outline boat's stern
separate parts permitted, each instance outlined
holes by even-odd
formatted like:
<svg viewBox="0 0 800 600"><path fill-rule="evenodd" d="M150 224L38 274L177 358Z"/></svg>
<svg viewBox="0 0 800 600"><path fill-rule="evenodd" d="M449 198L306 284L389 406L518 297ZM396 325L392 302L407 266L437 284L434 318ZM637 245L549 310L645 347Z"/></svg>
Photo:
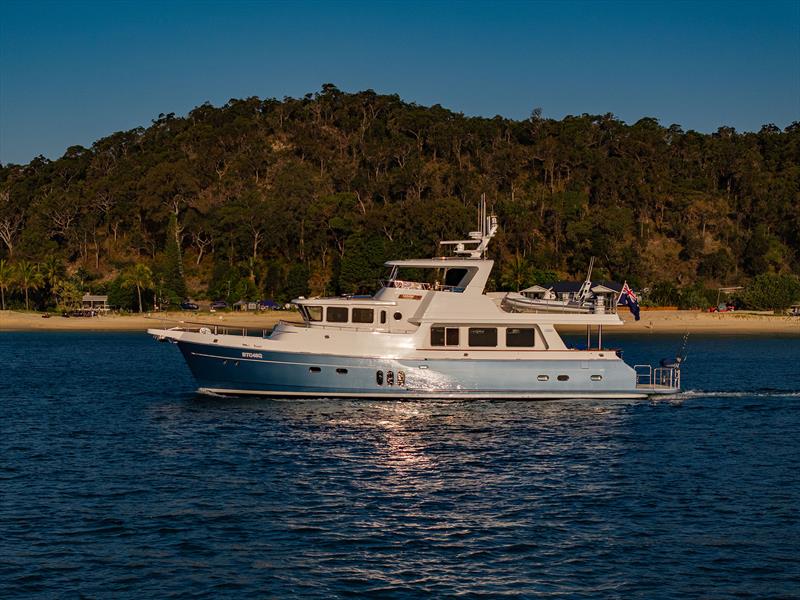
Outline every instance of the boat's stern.
<svg viewBox="0 0 800 600"><path fill-rule="evenodd" d="M681 386L681 378L680 365L674 365L660 366L655 368L651 365L635 365L634 369L636 373L636 390L641 391L648 395L665 395L674 394L680 392Z"/></svg>

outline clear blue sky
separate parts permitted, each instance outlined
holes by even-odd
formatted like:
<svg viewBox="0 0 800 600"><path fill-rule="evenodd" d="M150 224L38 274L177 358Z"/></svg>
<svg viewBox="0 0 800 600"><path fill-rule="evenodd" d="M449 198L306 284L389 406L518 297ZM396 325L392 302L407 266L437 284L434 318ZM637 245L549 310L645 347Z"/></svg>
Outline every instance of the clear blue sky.
<svg viewBox="0 0 800 600"><path fill-rule="evenodd" d="M96 139L117 131L147 125L161 112L183 114L207 100L217 106L232 98L302 96L329 82L348 92L371 88L381 93L397 93L406 101L443 106L472 115L526 118L534 107L542 107L544 116L559 119L568 114L611 112L629 123L648 116L708 133L723 125L753 131L772 121L782 128L800 118L800 2L503 2L45 2L6 0L0 9L0 161L24 163L39 154L56 159L72 144L91 145Z"/></svg>

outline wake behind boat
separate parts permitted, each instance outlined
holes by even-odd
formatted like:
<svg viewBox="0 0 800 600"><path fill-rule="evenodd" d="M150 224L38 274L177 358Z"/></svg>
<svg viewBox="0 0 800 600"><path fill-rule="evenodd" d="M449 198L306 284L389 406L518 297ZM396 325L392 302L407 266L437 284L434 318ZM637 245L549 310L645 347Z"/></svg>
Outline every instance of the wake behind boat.
<svg viewBox="0 0 800 600"><path fill-rule="evenodd" d="M481 210L481 228L463 240L439 242L444 246L453 246L455 256L385 262L392 272L373 297L300 298L293 300L303 318L303 324L280 322L269 335L258 337L228 333L215 327L183 327L147 330L155 339L177 343L203 392L230 395L252 395L276 397L491 398L539 399L560 398L639 398L654 394L671 394L680 390L680 364L654 367L647 365L627 366L614 350L602 348L602 328L624 324L616 313L601 310L595 302L588 310L520 312L506 301L506 296L484 293L494 262L486 258L487 246L498 230L497 217L486 214L485 203ZM589 341L595 336L597 346L583 350L567 348L556 329L560 325L585 325Z"/></svg>

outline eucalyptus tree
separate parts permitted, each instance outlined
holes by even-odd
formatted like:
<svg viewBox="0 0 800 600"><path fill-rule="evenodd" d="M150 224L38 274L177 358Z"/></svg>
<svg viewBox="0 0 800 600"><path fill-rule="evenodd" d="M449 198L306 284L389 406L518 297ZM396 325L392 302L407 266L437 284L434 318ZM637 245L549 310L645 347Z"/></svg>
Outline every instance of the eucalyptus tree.
<svg viewBox="0 0 800 600"><path fill-rule="evenodd" d="M14 268L4 259L0 259L0 306L2 310L6 310L5 299L5 293L13 283L15 276Z"/></svg>

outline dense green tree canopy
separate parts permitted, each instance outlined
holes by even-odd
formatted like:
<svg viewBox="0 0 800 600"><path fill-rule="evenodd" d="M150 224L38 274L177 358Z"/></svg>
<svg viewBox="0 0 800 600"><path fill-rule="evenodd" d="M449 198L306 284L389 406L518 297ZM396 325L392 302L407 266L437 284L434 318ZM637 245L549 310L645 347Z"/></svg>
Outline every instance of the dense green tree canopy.
<svg viewBox="0 0 800 600"><path fill-rule="evenodd" d="M598 277L627 280L640 287L669 282L682 289L697 284L742 283L763 272L797 272L800 249L800 123L781 130L768 124L758 133L739 133L726 127L709 136L647 118L628 126L610 114L569 116L560 121L542 118L536 109L529 120L468 117L438 106L424 107L370 91L348 94L326 84L319 93L300 98L231 100L219 109L204 103L184 117L163 114L148 127L112 134L89 147L71 146L59 160L35 159L28 164L0 166L0 257L9 263L39 263L53 256L95 288L108 287L132 264L148 264L153 280L139 286L163 296L206 295L236 300L236 294L285 298L298 293L362 292L380 272L383 259L435 254L437 239L460 237L475 226L479 199L484 192L501 221L502 230L490 251L500 263L493 286L511 290L540 279L537 273L580 276L594 255ZM29 274L26 294L56 287L57 265L49 264L46 283Z"/></svg>

